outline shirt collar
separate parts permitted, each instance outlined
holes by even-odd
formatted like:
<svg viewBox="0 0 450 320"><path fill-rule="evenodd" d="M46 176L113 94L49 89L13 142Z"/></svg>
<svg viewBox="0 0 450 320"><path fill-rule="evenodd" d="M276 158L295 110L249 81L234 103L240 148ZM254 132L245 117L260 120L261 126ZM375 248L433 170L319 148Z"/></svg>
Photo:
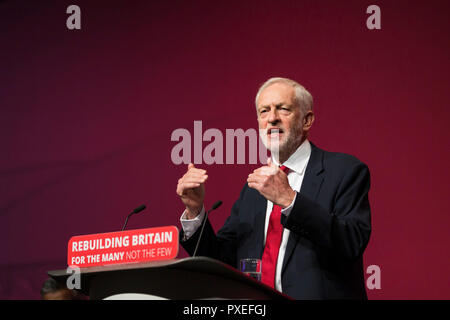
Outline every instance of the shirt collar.
<svg viewBox="0 0 450 320"><path fill-rule="evenodd" d="M282 164L291 170L301 175L303 174L311 154L311 146L308 140L306 139L287 160ZM275 164L280 165L273 157L272 160Z"/></svg>

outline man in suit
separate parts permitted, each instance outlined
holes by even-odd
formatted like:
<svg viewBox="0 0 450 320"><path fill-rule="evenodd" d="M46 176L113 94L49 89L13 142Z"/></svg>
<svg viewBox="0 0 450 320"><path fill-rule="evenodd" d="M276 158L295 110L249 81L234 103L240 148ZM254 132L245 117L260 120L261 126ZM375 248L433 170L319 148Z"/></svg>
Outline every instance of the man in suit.
<svg viewBox="0 0 450 320"><path fill-rule="evenodd" d="M295 81L284 78L271 78L260 87L255 100L261 137L265 145L271 152L267 165L257 169L249 175L240 195L224 225L216 234L207 220L197 255L209 256L237 267L241 258L262 258L262 282L296 299L366 299L362 257L370 237L371 227L370 207L368 197L370 178L368 167L356 158L347 154L327 152L317 147L306 139L314 121L313 100L309 92ZM206 171L189 164L187 171L178 182L177 193L186 207L181 219L183 229L180 235L181 244L191 255L199 237L199 228L205 215L203 203L205 192L204 183L208 177Z"/></svg>

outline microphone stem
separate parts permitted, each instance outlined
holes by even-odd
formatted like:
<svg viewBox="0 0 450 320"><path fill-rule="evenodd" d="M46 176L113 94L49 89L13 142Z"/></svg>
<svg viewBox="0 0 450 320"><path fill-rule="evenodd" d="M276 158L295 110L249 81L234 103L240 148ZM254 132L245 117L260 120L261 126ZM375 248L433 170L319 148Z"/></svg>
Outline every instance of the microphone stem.
<svg viewBox="0 0 450 320"><path fill-rule="evenodd" d="M131 212L126 218L125 224L124 225L121 231L124 231L125 227L126 228L128 221L129 217L135 212Z"/></svg>
<svg viewBox="0 0 450 320"><path fill-rule="evenodd" d="M206 224L207 218L208 220L208 215L211 210L208 210L205 215L204 220L202 222L202 226L199 237L197 241L196 248L195 247L194 253L192 257L195 257L197 252L198 248L202 235L204 228Z"/></svg>
<svg viewBox="0 0 450 320"><path fill-rule="evenodd" d="M195 257L198 249L199 245L203 232L206 222L208 218L209 213L214 210L221 206L222 202L223 201L217 201L217 202L213 204L213 205L206 213L203 221L202 222L202 226L199 237L197 240L197 243L195 248L194 253L192 257Z"/></svg>

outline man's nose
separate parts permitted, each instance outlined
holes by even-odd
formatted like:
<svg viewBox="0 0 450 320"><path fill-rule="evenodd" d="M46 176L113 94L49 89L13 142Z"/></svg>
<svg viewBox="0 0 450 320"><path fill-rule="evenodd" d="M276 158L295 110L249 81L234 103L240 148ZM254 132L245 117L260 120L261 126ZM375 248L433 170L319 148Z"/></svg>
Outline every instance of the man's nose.
<svg viewBox="0 0 450 320"><path fill-rule="evenodd" d="M269 124L270 123L276 123L280 121L277 109L276 108L272 108L270 111L268 119Z"/></svg>

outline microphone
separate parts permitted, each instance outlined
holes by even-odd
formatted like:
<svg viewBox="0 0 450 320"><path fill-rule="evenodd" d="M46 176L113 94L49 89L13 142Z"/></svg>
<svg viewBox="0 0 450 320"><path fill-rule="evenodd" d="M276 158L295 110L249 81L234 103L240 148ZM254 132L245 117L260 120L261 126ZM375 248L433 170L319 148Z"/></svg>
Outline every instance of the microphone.
<svg viewBox="0 0 450 320"><path fill-rule="evenodd" d="M145 208L146 210L146 206L143 204L133 210L126 218L125 223L121 231L122 231L126 228L128 221L129 217L134 214L136 214L144 210Z"/></svg>
<svg viewBox="0 0 450 320"><path fill-rule="evenodd" d="M208 218L208 214L212 211L216 209L221 206L223 202L219 200L212 205L211 209L206 212L206 214L202 223L202 227L200 233L194 252L193 256L191 257L195 257L197 252L198 248L202 235L206 222L206 221Z"/></svg>

